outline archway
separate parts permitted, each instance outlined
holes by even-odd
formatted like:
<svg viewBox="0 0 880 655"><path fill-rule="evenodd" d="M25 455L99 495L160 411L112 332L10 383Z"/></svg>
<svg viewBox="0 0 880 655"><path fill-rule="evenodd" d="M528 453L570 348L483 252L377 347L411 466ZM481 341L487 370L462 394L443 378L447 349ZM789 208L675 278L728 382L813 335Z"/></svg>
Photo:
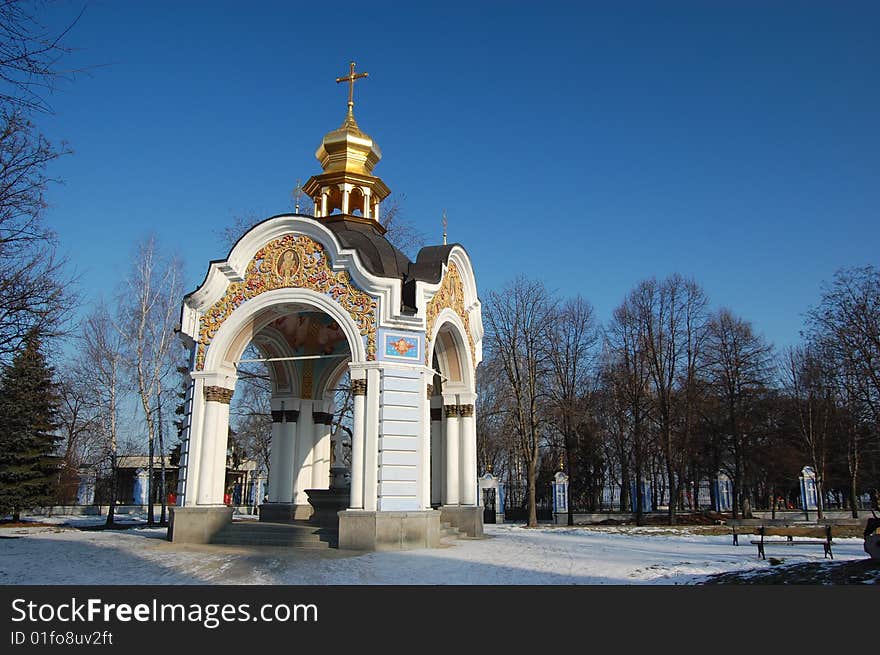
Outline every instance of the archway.
<svg viewBox="0 0 880 655"><path fill-rule="evenodd" d="M430 342L432 346L429 354L434 373L431 395L431 506L441 510L441 520L447 522L472 536L482 535L482 519L478 505L478 482L477 478L475 406L476 399L474 358L468 342L466 329L460 317L450 309L445 309L438 315Z"/></svg>
<svg viewBox="0 0 880 655"><path fill-rule="evenodd" d="M197 469L197 480L188 484L184 505L218 506L223 504L222 471L225 464L230 403L237 380L237 368L248 345L253 342L265 357L272 383L272 436L268 486L268 503L261 511L261 520L307 519L312 513L305 490L326 488L329 484L330 448L330 430L334 408L328 385L335 380L330 373L351 362L365 360L364 343L351 317L334 301L310 289L284 288L263 293L234 311L217 331L205 355L203 371L194 373L194 378L202 380L206 411L199 444L194 440L189 455L189 476Z"/></svg>

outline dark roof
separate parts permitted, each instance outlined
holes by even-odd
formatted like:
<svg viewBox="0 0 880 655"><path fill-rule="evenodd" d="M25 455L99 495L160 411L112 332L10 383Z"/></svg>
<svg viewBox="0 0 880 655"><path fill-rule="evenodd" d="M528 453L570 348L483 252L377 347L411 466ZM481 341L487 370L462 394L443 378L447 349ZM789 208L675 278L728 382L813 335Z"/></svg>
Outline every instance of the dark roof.
<svg viewBox="0 0 880 655"><path fill-rule="evenodd" d="M357 251L366 269L372 274L380 277L402 279L408 272L410 262L406 255L393 246L379 231L370 225L360 222L339 219L322 223L338 237L343 248L350 248Z"/></svg>
<svg viewBox="0 0 880 655"><path fill-rule="evenodd" d="M414 314L416 310L415 286L417 281L435 284L441 281L443 266L447 261L454 244L423 247L413 263L382 234L369 224L342 218L324 224L337 236L343 247L356 250L368 272L379 277L400 279L403 285L401 310L406 313Z"/></svg>
<svg viewBox="0 0 880 655"><path fill-rule="evenodd" d="M444 264L448 261L449 255L453 247L460 244L428 246L422 248L417 255L416 262L410 264L408 272L408 277L421 281L433 284L440 282L442 275L442 269Z"/></svg>

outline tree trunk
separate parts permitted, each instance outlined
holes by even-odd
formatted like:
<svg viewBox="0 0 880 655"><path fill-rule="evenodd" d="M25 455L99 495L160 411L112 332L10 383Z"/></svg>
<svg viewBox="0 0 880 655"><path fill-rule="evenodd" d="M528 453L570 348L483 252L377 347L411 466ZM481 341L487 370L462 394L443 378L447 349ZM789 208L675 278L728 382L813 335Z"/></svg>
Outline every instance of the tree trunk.
<svg viewBox="0 0 880 655"><path fill-rule="evenodd" d="M625 452L621 449L619 457L620 459L620 477L621 481L620 504L620 512L631 512L630 481L629 463Z"/></svg>
<svg viewBox="0 0 880 655"><path fill-rule="evenodd" d="M160 494L161 506L160 525L167 525L166 512L166 471L164 451L163 426L162 421L161 396L158 396L157 403L158 436L159 440L160 470Z"/></svg>
<svg viewBox="0 0 880 655"><path fill-rule="evenodd" d="M668 516L669 524L676 525L676 518L677 498L680 485L676 479L674 463L672 460L672 441L671 434L668 430L665 439L666 471L667 477L667 483L669 494Z"/></svg>
<svg viewBox="0 0 880 655"><path fill-rule="evenodd" d="M527 526L533 528L538 526L536 511L536 475L537 457L533 457L528 463L528 507L529 513Z"/></svg>
<svg viewBox="0 0 880 655"><path fill-rule="evenodd" d="M641 526L645 525L642 486L643 470L643 466L641 461L641 457L637 455L635 465L635 477L636 525Z"/></svg>
<svg viewBox="0 0 880 655"><path fill-rule="evenodd" d="M574 479L573 472L571 466L571 453L570 442L568 438L566 438L566 465L569 478L568 483L566 486L567 496L567 526L574 526L572 499L572 486Z"/></svg>
<svg viewBox="0 0 880 655"><path fill-rule="evenodd" d="M111 445L111 470L110 495L106 522L106 526L111 527L114 525L115 515L115 508L117 500L118 475L117 452L117 447L114 438Z"/></svg>
<svg viewBox="0 0 880 655"><path fill-rule="evenodd" d="M155 525L154 516L154 483L153 479L154 473L154 437L151 429L148 438L148 514L147 523L151 526Z"/></svg>
<svg viewBox="0 0 880 655"><path fill-rule="evenodd" d="M852 518L858 518L859 514L858 509L858 493L857 482L860 456L857 437L851 434L850 439L850 444L848 460L849 469L851 506L851 512Z"/></svg>

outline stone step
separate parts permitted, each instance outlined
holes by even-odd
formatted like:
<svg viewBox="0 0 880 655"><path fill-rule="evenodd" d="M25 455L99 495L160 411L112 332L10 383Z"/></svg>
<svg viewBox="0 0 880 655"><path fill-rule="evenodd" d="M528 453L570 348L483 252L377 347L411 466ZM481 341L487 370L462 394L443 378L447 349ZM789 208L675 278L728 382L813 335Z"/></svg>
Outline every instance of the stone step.
<svg viewBox="0 0 880 655"><path fill-rule="evenodd" d="M211 539L213 544L232 545L274 546L294 548L325 548L338 546L338 532L303 522L289 523L280 523L241 521L226 526Z"/></svg>
<svg viewBox="0 0 880 655"><path fill-rule="evenodd" d="M217 545L258 546L265 546L310 549L321 549L334 548L338 547L338 542L334 540L323 541L319 540L290 540L259 537L241 537L233 538L215 537L211 543Z"/></svg>
<svg viewBox="0 0 880 655"><path fill-rule="evenodd" d="M440 542L447 545L458 540L460 538L464 536L457 528L451 526L451 524L447 522L442 522L440 532Z"/></svg>

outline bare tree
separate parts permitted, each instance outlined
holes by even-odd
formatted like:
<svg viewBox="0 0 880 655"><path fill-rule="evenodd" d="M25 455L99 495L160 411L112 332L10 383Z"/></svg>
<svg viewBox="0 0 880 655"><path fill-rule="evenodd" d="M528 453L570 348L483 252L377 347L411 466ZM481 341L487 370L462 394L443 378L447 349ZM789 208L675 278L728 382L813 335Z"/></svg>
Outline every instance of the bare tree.
<svg viewBox="0 0 880 655"><path fill-rule="evenodd" d="M116 317L112 316L106 305L101 303L83 321L80 339L82 360L81 365L92 390L96 413L100 418L102 434L104 438L104 451L109 462L110 476L110 490L106 525L112 526L115 518L115 508L117 501L119 438L119 408L124 392L124 360L125 340Z"/></svg>
<svg viewBox="0 0 880 655"><path fill-rule="evenodd" d="M72 50L62 43L82 15L83 9L62 31L51 31L43 25L34 10L41 4L24 0L5 0L0 5L0 106L20 112L49 112L50 108L45 96L56 87L58 81L70 78L78 71L60 68L62 59Z"/></svg>
<svg viewBox="0 0 880 655"><path fill-rule="evenodd" d="M797 424L799 435L805 446L814 472L817 495L817 514L820 521L824 516L824 498L828 453L836 418L836 391L832 371L829 366L828 353L823 352L819 344L813 343L789 349L785 363L789 396L794 402L797 418Z"/></svg>
<svg viewBox="0 0 880 655"><path fill-rule="evenodd" d="M272 423L270 402L271 390L271 383L266 364L261 362L241 362L237 368L238 379L230 417L238 442L246 457L255 457L264 471L269 471L269 451L271 440L271 427ZM259 352L251 344L242 359L255 359L261 357Z"/></svg>
<svg viewBox="0 0 880 655"><path fill-rule="evenodd" d="M629 443L635 478L635 491L636 523L641 526L644 522L644 507L642 487L648 468L651 401L649 387L651 377L650 366L645 348L644 321L639 319L638 310L631 296L615 310L606 331L606 352L605 377L610 382L614 403L614 410L619 429L626 425L630 436ZM628 491L621 490L621 500Z"/></svg>
<svg viewBox="0 0 880 655"><path fill-rule="evenodd" d="M846 464L849 481L849 493L852 518L859 518L858 498L862 464L865 445L869 443L872 431L876 434L878 426L872 420L871 412L864 401L857 374L853 371L848 361L836 358L837 368L835 377L840 409L840 425L845 436L846 454Z"/></svg>
<svg viewBox="0 0 880 655"><path fill-rule="evenodd" d="M57 239L54 233L44 225L45 193L49 184L54 181L47 173L48 166L57 158L70 152L64 143L57 149L39 132L31 119L34 114L51 111L45 97L59 80L73 74L60 68L61 59L69 50L60 43L79 18L73 20L66 29L54 34L41 24L35 13L38 3L15 0L0 2L0 361L7 361L30 331L36 329L45 337L63 332L75 299L63 271L65 262L56 255Z"/></svg>
<svg viewBox="0 0 880 655"><path fill-rule="evenodd" d="M480 470L493 472L494 475L502 477L510 472L510 459L518 457L518 447L515 437L516 431L512 419L513 414L509 401L507 378L501 363L489 349L478 369L478 387L482 390L477 399L477 432L478 460Z"/></svg>
<svg viewBox="0 0 880 655"><path fill-rule="evenodd" d="M126 343L126 363L131 373L144 416L147 432L150 467L148 485L148 524L154 524L153 463L158 424L155 414L166 377L175 370L172 348L175 343L175 329L181 293L181 265L178 259L162 257L154 237L149 237L138 245L122 303L126 320L122 327Z"/></svg>
<svg viewBox="0 0 880 655"><path fill-rule="evenodd" d="M406 217L403 208L405 194L394 194L383 203L383 211L379 219L381 224L386 230L385 237L399 250L412 259L419 248L425 244L426 237L411 220Z"/></svg>
<svg viewBox="0 0 880 655"><path fill-rule="evenodd" d="M585 422L588 409L584 400L588 395L586 391L592 372L596 346L599 340L599 335L592 305L579 295L562 303L548 329L550 375L549 394L556 423L562 437L567 469L569 473L568 498L568 525L574 525L571 492L574 481L572 458L580 432L578 428Z"/></svg>
<svg viewBox="0 0 880 655"><path fill-rule="evenodd" d="M708 381L721 403L726 426L724 431L728 448L732 459L730 467L733 487L733 512L735 518L740 509L746 517L750 515L751 509L745 487L752 446L750 421L756 400L769 385L771 378L772 347L755 333L750 323L734 315L730 310L721 309L710 318L703 360Z"/></svg>
<svg viewBox="0 0 880 655"><path fill-rule="evenodd" d="M820 335L834 347L836 356L845 363L864 402L872 411L875 423L880 425L880 271L871 266L859 268L842 269L836 273L833 283L823 290L820 304L808 313L808 325L813 335Z"/></svg>
<svg viewBox="0 0 880 655"><path fill-rule="evenodd" d="M811 341L823 344L823 350L834 363L837 389L847 448L846 464L849 480L849 494L853 515L857 516L858 478L865 472L868 484L872 486L873 503L876 508L880 496L877 472L877 454L880 450L880 272L873 266L843 268L836 273L832 283L823 287L820 303L809 311L807 319L807 336Z"/></svg>
<svg viewBox="0 0 880 655"><path fill-rule="evenodd" d="M248 212L233 216L231 224L225 226L219 229L215 230L216 237L219 242L220 246L228 250L232 248L243 235L249 230L263 220L256 212Z"/></svg>
<svg viewBox="0 0 880 655"><path fill-rule="evenodd" d="M665 469L665 477L669 492L668 516L671 524L675 522L675 513L683 482L682 478L688 443L691 435L692 409L697 357L705 332L707 298L696 282L675 274L660 282L653 279L640 283L631 296L631 301L639 318L643 323L644 344L652 381L655 420L658 428Z"/></svg>
<svg viewBox="0 0 880 655"><path fill-rule="evenodd" d="M507 381L520 453L527 470L528 502L528 527L537 527L536 496L536 477L541 435L539 402L544 390L544 377L547 368L546 353L548 330L554 317L555 302L542 283L519 277L500 292L489 292L485 316L488 341L504 372Z"/></svg>
<svg viewBox="0 0 880 655"><path fill-rule="evenodd" d="M101 461L101 442L102 422L96 406L94 391L86 371L81 366L75 365L65 367L58 386L59 396L59 406L57 415L58 431L61 437L60 504L68 504L73 499L81 469L86 467L93 468Z"/></svg>
<svg viewBox="0 0 880 655"><path fill-rule="evenodd" d="M19 346L26 334L35 328L45 335L56 335L62 332L74 300L63 271L65 262L56 256L57 238L43 223L44 193L50 181L46 171L47 165L68 151L64 148L56 150L40 135L35 133L33 125L21 115L7 113L0 115L0 361L7 359Z"/></svg>

